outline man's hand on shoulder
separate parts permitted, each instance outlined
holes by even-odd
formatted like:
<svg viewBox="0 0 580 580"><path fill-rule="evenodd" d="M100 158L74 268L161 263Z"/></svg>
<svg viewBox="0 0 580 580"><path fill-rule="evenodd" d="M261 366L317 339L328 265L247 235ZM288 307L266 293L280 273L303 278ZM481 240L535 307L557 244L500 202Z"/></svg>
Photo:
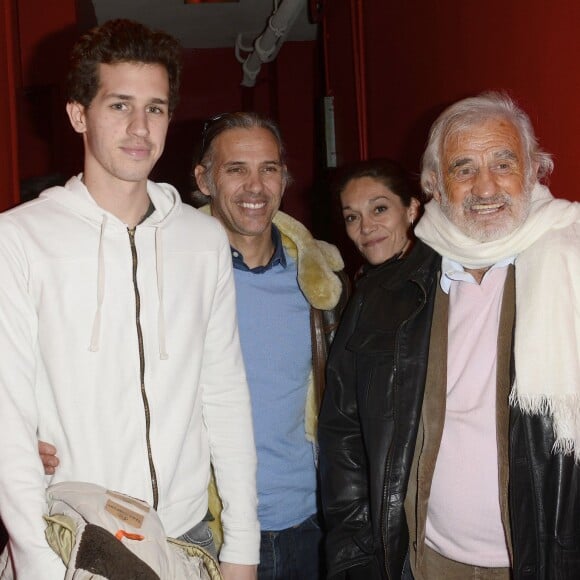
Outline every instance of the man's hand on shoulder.
<svg viewBox="0 0 580 580"><path fill-rule="evenodd" d="M59 460L56 454L57 450L54 446L48 443L38 440L38 450L44 469L46 475L52 475L56 472L56 468L59 464Z"/></svg>
<svg viewBox="0 0 580 580"><path fill-rule="evenodd" d="M257 565L246 565L223 562L220 566L221 572L224 580L257 580Z"/></svg>

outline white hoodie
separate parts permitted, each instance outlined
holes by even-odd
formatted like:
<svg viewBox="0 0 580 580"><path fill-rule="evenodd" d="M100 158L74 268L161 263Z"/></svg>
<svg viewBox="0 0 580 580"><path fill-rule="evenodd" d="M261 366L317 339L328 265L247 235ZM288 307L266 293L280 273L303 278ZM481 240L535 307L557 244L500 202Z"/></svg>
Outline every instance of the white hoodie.
<svg viewBox="0 0 580 580"><path fill-rule="evenodd" d="M230 249L226 234L216 220L182 204L176 191L166 184L148 183L148 194L156 210L135 229L133 253L128 227L96 204L79 178L74 177L63 187L50 188L37 199L0 215L0 512L10 536L10 549L19 580L61 580L65 569L44 540L45 487L60 481L87 481L154 503L152 479L157 479L159 514L169 536L180 536L203 518L207 510L210 452L224 505L224 544L220 555L223 561L248 564L258 563L259 531L256 515L255 471L256 465L249 397L238 338ZM45 477L37 452L37 438L56 444L60 460L55 477Z"/></svg>

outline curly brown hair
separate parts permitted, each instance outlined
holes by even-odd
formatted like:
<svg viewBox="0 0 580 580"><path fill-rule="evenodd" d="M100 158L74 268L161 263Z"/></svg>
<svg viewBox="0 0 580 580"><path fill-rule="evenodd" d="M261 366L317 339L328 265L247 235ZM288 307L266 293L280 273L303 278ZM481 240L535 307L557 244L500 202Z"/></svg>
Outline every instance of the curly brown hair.
<svg viewBox="0 0 580 580"><path fill-rule="evenodd" d="M68 102L77 102L86 107L90 105L98 91L100 82L98 68L98 64L113 64L125 62L132 62L162 65L167 71L169 83L169 114L173 113L178 103L181 72L182 47L175 38L162 31L154 31L137 22L122 19L108 21L84 34L75 45L71 53L71 65L67 80Z"/></svg>

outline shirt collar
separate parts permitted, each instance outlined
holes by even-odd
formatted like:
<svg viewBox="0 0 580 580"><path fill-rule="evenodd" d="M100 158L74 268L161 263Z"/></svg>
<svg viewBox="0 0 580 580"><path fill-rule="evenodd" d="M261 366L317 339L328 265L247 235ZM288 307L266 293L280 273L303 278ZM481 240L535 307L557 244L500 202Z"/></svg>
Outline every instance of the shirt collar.
<svg viewBox="0 0 580 580"><path fill-rule="evenodd" d="M142 217L138 223L137 225L141 224L149 217L155 212L155 207L150 198L148 208L146 212Z"/></svg>
<svg viewBox="0 0 580 580"><path fill-rule="evenodd" d="M475 283L474 277L469 273L465 269L462 265L457 262L446 257L442 257L440 284L442 290L448 295L453 281L457 281ZM512 256L498 262L490 267L490 270L507 266L514 263L516 257Z"/></svg>
<svg viewBox="0 0 580 580"><path fill-rule="evenodd" d="M272 223L271 231L272 239L274 246L274 251L270 260L267 265L250 268L245 264L242 253L233 247L231 247L231 251L233 266L236 269L244 271L248 271L254 273L263 273L278 264L284 268L287 268L287 263L280 232L278 228Z"/></svg>

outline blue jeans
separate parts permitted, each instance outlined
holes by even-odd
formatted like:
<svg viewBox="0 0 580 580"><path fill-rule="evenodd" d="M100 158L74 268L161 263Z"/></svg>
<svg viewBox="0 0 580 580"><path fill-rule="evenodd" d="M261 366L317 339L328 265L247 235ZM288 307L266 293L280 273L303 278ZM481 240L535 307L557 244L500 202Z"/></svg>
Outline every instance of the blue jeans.
<svg viewBox="0 0 580 580"><path fill-rule="evenodd" d="M211 530L207 521L203 520L177 539L194 544L203 548L215 558L217 562L218 557Z"/></svg>
<svg viewBox="0 0 580 580"><path fill-rule="evenodd" d="M322 556L323 536L317 516L313 515L300 524L280 531L261 531L260 562L258 569L258 580L316 580L324 578L322 567L324 560Z"/></svg>

